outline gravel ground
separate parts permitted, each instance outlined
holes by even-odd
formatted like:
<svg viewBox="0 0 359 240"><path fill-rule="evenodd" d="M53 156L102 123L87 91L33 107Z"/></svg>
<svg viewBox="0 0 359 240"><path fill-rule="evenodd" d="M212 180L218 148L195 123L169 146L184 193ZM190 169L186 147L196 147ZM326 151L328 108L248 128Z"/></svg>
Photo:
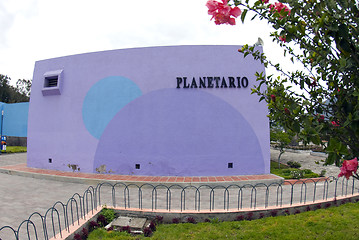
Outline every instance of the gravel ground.
<svg viewBox="0 0 359 240"><path fill-rule="evenodd" d="M323 162L326 158L327 157L325 155L321 156L315 156L311 155L311 151L294 151L289 149L283 153L280 159L281 163L286 163L289 161L293 161L297 162L301 164L301 169L309 169L316 173L320 174L321 170L326 170L326 172L325 176L332 176L337 177L340 171L340 169L334 165L326 166L322 165L325 163ZM278 160L279 152L280 154L279 150L278 150L271 148L271 160L276 161ZM314 163L318 160L319 164Z"/></svg>

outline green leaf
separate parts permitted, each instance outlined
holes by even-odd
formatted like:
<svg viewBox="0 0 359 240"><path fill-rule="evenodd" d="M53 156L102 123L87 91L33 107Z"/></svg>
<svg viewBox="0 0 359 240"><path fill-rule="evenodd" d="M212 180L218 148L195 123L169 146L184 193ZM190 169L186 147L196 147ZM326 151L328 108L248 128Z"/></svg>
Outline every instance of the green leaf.
<svg viewBox="0 0 359 240"><path fill-rule="evenodd" d="M247 9L244 9L241 15L241 20L243 24L245 19L245 18L248 11Z"/></svg>

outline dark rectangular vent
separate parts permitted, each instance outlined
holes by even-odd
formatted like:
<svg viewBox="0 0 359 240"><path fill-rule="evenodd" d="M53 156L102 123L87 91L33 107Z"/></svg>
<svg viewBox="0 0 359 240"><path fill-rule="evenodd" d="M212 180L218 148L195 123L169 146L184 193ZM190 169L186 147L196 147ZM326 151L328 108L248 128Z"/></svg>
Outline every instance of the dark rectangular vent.
<svg viewBox="0 0 359 240"><path fill-rule="evenodd" d="M140 169L140 164L135 164L135 169Z"/></svg>
<svg viewBox="0 0 359 240"><path fill-rule="evenodd" d="M45 88L52 87L57 87L58 83L58 76L53 76L49 77L46 77L45 80L45 86L44 86Z"/></svg>
<svg viewBox="0 0 359 240"><path fill-rule="evenodd" d="M228 163L228 168L233 168L233 163Z"/></svg>

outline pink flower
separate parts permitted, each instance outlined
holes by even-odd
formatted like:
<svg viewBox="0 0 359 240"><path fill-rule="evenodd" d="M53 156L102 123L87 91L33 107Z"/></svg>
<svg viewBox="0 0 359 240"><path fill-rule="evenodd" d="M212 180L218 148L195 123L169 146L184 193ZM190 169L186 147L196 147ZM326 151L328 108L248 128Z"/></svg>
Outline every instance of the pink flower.
<svg viewBox="0 0 359 240"><path fill-rule="evenodd" d="M331 124L335 127L339 127L340 126L336 121L332 121Z"/></svg>
<svg viewBox="0 0 359 240"><path fill-rule="evenodd" d="M348 179L350 179L348 178L354 174L352 173L356 173L358 167L358 163L357 158L355 158L351 160L344 160L341 169L340 167L341 172L339 173L338 178L342 176L344 176Z"/></svg>
<svg viewBox="0 0 359 240"><path fill-rule="evenodd" d="M275 102L276 100L276 96L273 94L270 96L272 101Z"/></svg>
<svg viewBox="0 0 359 240"><path fill-rule="evenodd" d="M236 18L241 14L241 10L237 7L233 7L229 6L227 0L222 0L222 3L214 0L208 0L206 4L208 8L208 14L212 16L211 21L214 17L215 21L215 24L219 25L220 24L227 24L234 25L236 24L235 19Z"/></svg>
<svg viewBox="0 0 359 240"><path fill-rule="evenodd" d="M281 42L286 42L286 36L279 36L279 40L283 41Z"/></svg>
<svg viewBox="0 0 359 240"><path fill-rule="evenodd" d="M275 10L280 14L281 18L285 17L286 15L290 15L291 11L287 6L282 3L278 2L274 4L275 5L272 4L271 3L269 7L271 11ZM284 9L283 13L281 13L283 9Z"/></svg>
<svg viewBox="0 0 359 240"><path fill-rule="evenodd" d="M284 110L285 114L289 115L290 114L290 110L288 108L284 108Z"/></svg>
<svg viewBox="0 0 359 240"><path fill-rule="evenodd" d="M318 122L323 122L324 120L324 115L320 115L318 119Z"/></svg>

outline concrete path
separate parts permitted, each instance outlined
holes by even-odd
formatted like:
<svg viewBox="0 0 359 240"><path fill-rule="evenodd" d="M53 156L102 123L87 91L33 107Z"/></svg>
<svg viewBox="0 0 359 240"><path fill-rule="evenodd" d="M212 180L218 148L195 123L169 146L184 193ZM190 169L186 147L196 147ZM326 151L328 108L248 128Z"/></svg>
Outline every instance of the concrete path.
<svg viewBox="0 0 359 240"><path fill-rule="evenodd" d="M27 177L21 176L24 173L13 171L4 172L0 174L0 227L7 225L17 228L22 221L26 219L34 212L38 212L43 215L51 207L58 201L65 203L76 193L82 195L89 186L88 181L79 181L71 177L64 181L58 178L27 172ZM251 208L254 203L258 207L263 207L266 202L266 195L268 195L268 206L276 206L278 188L275 184L267 193L264 186L258 188L253 193L252 188L244 189L242 194L243 200L243 208ZM337 184L338 192L332 188L333 184L325 191L325 182L314 183L305 184L305 193L306 201L319 200L323 198L323 193L328 193L328 198L333 197L334 192L338 193L343 190L341 183ZM307 168L316 166L320 171L321 167L312 162L323 159L323 158L310 156L310 153L292 153L288 152L282 155L282 161L285 162L290 160L300 162L303 168ZM278 195L283 198L283 205L290 203L291 192L294 192L293 197L293 204L301 202L304 195L302 184L294 187L289 184L282 186L282 194ZM25 166L26 162L26 153L5 155L7 154L0 155L0 167L3 170L12 165ZM180 187L171 189L171 209L180 209L184 199L181 195L182 189ZM186 200L185 210L194 210L195 205L194 202L196 192L194 188L187 188L185 195ZM214 193L214 202L215 209L223 210L223 206L225 191L223 188L217 188ZM152 205L152 200L153 188L150 187L142 191L143 208L151 209ZM211 189L201 188L201 209L209 209L211 198ZM235 209L238 205L238 187L233 187L228 191L229 201L229 209ZM166 209L166 187L162 187L158 189L158 209ZM137 187L132 187L128 189L131 200L131 207L138 207L138 202L139 192ZM101 205L106 204L111 206L111 189L105 187L103 193ZM336 167L326 167L328 170L327 174L336 175L340 170ZM121 206L121 193L123 198L124 188L120 188L115 192L119 198L118 203ZM279 152L275 150L271 150L271 157L275 159L278 156ZM96 181L105 181L109 179L103 178ZM152 182L153 185L162 184L159 182ZM7 239L0 232L0 238ZM222 186L228 184L228 182L222 182ZM351 186L346 190L350 192ZM315 184L316 190L312 190ZM358 192L356 186L354 191Z"/></svg>
<svg viewBox="0 0 359 240"><path fill-rule="evenodd" d="M81 194L88 188L88 185L57 181L48 180L5 174L0 174L0 227L7 225L17 227L22 221L26 219L34 212L38 212L43 214L57 201L62 201L66 203L69 198L75 193L77 192ZM14 154L8 155L2 154L0 157L0 166L23 163L26 162L26 153Z"/></svg>

